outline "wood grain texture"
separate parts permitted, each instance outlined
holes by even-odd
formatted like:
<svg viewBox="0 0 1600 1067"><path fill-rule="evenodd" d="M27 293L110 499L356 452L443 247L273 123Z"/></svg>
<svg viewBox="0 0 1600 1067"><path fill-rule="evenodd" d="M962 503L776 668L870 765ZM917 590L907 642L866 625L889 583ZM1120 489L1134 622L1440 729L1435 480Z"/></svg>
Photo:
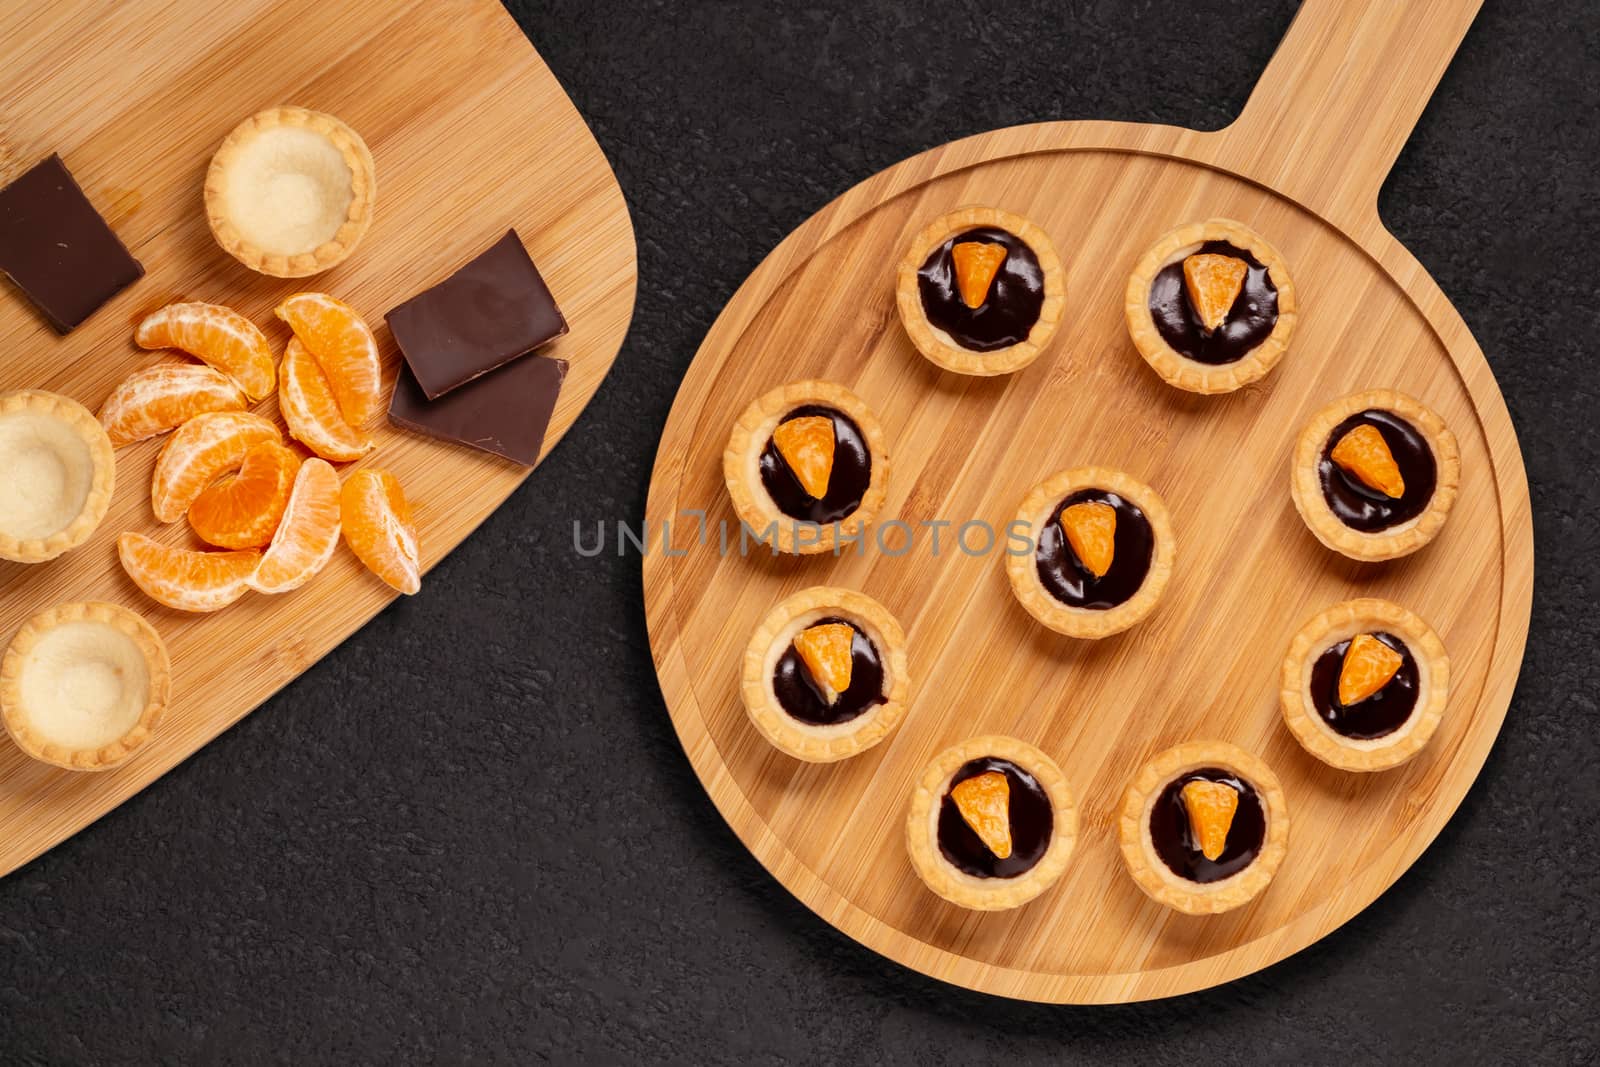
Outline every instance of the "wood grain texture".
<svg viewBox="0 0 1600 1067"><path fill-rule="evenodd" d="M362 311L378 334L389 386L400 358L382 319L383 311L444 277L515 225L573 328L547 351L572 363L543 448L548 452L577 418L611 367L632 313L636 270L631 222L609 166L577 112L514 22L495 0L321 3L316 0L256 0L219 6L194 0L134 4L77 2L11 6L0 13L0 54L8 75L0 131L14 156L30 162L55 149L148 273L68 337L57 337L13 289L0 294L0 391L29 387L61 391L94 410L122 377L163 357L132 345L132 324L147 311L179 297L228 304L255 320L280 353L290 334L271 311L282 297L305 288L330 291ZM31 567L0 562L0 640L36 612L63 600L104 599L134 607L152 621L171 649L174 699L155 742L123 768L97 775L72 774L32 762L8 742L0 744L0 873L8 872L92 821L164 773L315 662L382 608L394 595L341 547L328 568L303 590L281 597L251 595L217 615L196 617L166 610L144 597L118 567L114 539L127 528L182 544L187 533L155 522L148 500L159 439L120 449L112 512L89 543L54 563ZM374 153L379 181L375 223L352 259L309 280L276 280L250 273L214 245L204 218L200 187L212 151L236 122L262 108L285 102L330 111L357 128ZM510 462L399 432L384 424L367 464L394 470L416 507L424 566L434 565L480 523L529 473ZM274 415L273 399L254 409Z"/></svg>
<svg viewBox="0 0 1600 1067"><path fill-rule="evenodd" d="M1237 124L1217 133L1100 122L1047 123L981 134L919 155L864 181L801 226L758 267L715 323L692 364L661 439L646 512L658 539L644 562L645 599L658 678L685 751L717 807L756 857L809 908L863 944L930 976L999 995L1058 1002L1133 1001L1201 989L1271 965L1334 929L1382 893L1430 843L1469 789L1503 721L1522 657L1531 603L1533 552L1527 483L1514 431L1488 364L1457 313L1417 262L1383 229L1376 212L1377 188L1478 6L1476 1L1313 0L1302 10ZM685 509L705 508L709 524L734 523L719 464L732 413L776 383L813 376L842 381L876 408L890 437L894 472L881 520L951 521L936 559L926 530L903 556L726 557L686 535ZM1011 598L1001 555L969 556L951 549L954 526L974 518L1002 528L1031 484L1057 470L1086 463L1119 467L1156 487L1171 507L1179 548L1174 580L1153 616L1122 636L1091 644L1058 637L1035 624ZM1015 913L975 914L942 903L915 878L901 840L901 821L916 774L944 746L993 731L1036 743L1060 762L1081 803L1080 851L1059 885ZM812 583L855 587L882 601L907 628L914 687L910 713L886 743L841 765L805 766L771 750L749 725L739 700L739 657L750 630L775 601ZM1457 679L1440 733L1419 759L1385 775L1355 776L1328 769L1299 749L1277 712L1278 666L1293 634L1310 615L1355 594L1388 597L1419 611L1438 630L1453 657ZM1287 858L1272 886L1252 905L1221 917L1186 917L1148 902L1126 874L1117 851L1115 813L1129 777L1158 750L1201 737L1231 741L1264 757L1284 782L1293 823ZM1167 388L1136 355L1122 322L1122 290L1135 259L1165 229L1216 214L1240 219L1265 234L1290 262L1303 316L1284 362L1260 384L1209 399ZM1415 394L1445 417L1460 439L1464 472L1458 507L1439 539L1414 557L1362 566L1325 551L1297 517L1290 498L1288 460L1299 425L1330 398L1382 384ZM1068 307L1058 337L1034 366L1005 379L945 375L916 354L896 318L891 274L905 243L932 216L973 201L1017 211L1046 227L1066 263ZM661 550L661 523L675 519L674 556Z"/></svg>

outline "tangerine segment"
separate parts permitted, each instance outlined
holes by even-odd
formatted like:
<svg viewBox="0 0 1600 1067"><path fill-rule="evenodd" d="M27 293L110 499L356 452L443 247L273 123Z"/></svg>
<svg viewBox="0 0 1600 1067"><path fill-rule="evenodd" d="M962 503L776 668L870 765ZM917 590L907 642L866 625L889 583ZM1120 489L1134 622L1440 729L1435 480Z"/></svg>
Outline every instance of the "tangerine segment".
<svg viewBox="0 0 1600 1067"><path fill-rule="evenodd" d="M1087 501L1068 506L1061 512L1060 521L1072 550L1082 565L1097 578L1104 577L1112 565L1114 558L1117 515L1114 507L1103 502Z"/></svg>
<svg viewBox="0 0 1600 1067"><path fill-rule="evenodd" d="M247 405L246 396L232 380L209 366L186 363L163 363L135 372L119 384L101 406L98 418L116 448L169 431L200 414L216 411L243 411Z"/></svg>
<svg viewBox="0 0 1600 1067"><path fill-rule="evenodd" d="M849 689L852 679L854 629L846 623L827 623L809 627L795 636L793 644L811 677L823 691L826 702L830 706L837 702L839 695Z"/></svg>
<svg viewBox="0 0 1600 1067"><path fill-rule="evenodd" d="M1338 682L1338 700L1341 705L1349 706L1371 697L1391 681L1403 664L1403 656L1370 634L1363 633L1354 636L1347 647L1341 666Z"/></svg>
<svg viewBox="0 0 1600 1067"><path fill-rule="evenodd" d="M1239 793L1226 783L1197 779L1185 784L1180 792L1189 819L1192 836L1198 843L1201 853L1209 860L1215 861L1224 853L1228 834L1239 803Z"/></svg>
<svg viewBox="0 0 1600 1067"><path fill-rule="evenodd" d="M1242 259L1214 253L1203 253L1186 257L1183 262L1183 273L1190 302L1201 321L1203 329L1208 333L1222 326L1241 291L1250 266Z"/></svg>
<svg viewBox="0 0 1600 1067"><path fill-rule="evenodd" d="M1341 437L1330 452L1330 458L1339 466L1357 478L1365 485L1395 499L1402 497L1405 491L1404 479L1389 447L1380 430L1369 424L1360 424Z"/></svg>
<svg viewBox="0 0 1600 1067"><path fill-rule="evenodd" d="M252 448L266 442L282 443L282 434L275 425L261 416L247 412L214 412L200 415L183 424L168 440L157 460L152 486L152 508L161 522L173 522L181 518L203 491L221 475L238 467Z"/></svg>
<svg viewBox="0 0 1600 1067"><path fill-rule="evenodd" d="M196 357L234 380L253 401L271 395L274 385L273 362L266 337L248 318L225 306L191 302L167 305L146 317L136 328L135 343L146 349L176 348Z"/></svg>
<svg viewBox="0 0 1600 1067"><path fill-rule="evenodd" d="M222 548L235 549L262 547L272 540L287 506L300 459L293 450L276 442L268 441L255 446L246 454L237 473L227 475L204 490L188 509L189 524L203 541Z"/></svg>
<svg viewBox="0 0 1600 1067"><path fill-rule="evenodd" d="M999 859L1006 859L1012 854L1013 846L1009 815L1009 780L1003 772L989 771L961 781L951 789L951 796L962 817L992 853Z"/></svg>
<svg viewBox="0 0 1600 1067"><path fill-rule="evenodd" d="M377 342L372 331L358 313L348 305L324 293L306 292L289 296L276 310L277 316L288 324L295 335L311 353L328 378L340 411L346 421L356 428L367 426L381 411L381 366Z"/></svg>
<svg viewBox="0 0 1600 1067"><path fill-rule="evenodd" d="M280 367L281 385L280 406L291 435L319 456L332 461L347 462L360 458L373 448L373 441L354 429L341 415L329 379L297 336L290 340Z"/></svg>
<svg viewBox="0 0 1600 1067"><path fill-rule="evenodd" d="M310 458L300 465L283 518L257 569L247 584L259 592L273 594L287 593L301 587L326 565L337 545L341 531L341 489L337 471L321 458Z"/></svg>
<svg viewBox="0 0 1600 1067"><path fill-rule="evenodd" d="M120 562L131 579L151 598L168 607L189 612L213 612L233 603L247 591L247 583L261 559L260 551L203 552L163 545L141 534L125 531L118 540Z"/></svg>
<svg viewBox="0 0 1600 1067"><path fill-rule="evenodd" d="M410 596L420 589L419 552L413 517L398 480L388 471L365 469L352 474L341 491L341 515L343 536L355 554L367 568L394 588Z"/></svg>
<svg viewBox="0 0 1600 1067"><path fill-rule="evenodd" d="M987 242L959 242L951 248L952 261L960 295L968 308L977 309L985 303L990 288L1008 254L1004 246Z"/></svg>
<svg viewBox="0 0 1600 1067"><path fill-rule="evenodd" d="M832 418L825 416L803 416L787 420L776 427L773 433L773 443L807 494L819 500L826 495L836 453L835 427Z"/></svg>

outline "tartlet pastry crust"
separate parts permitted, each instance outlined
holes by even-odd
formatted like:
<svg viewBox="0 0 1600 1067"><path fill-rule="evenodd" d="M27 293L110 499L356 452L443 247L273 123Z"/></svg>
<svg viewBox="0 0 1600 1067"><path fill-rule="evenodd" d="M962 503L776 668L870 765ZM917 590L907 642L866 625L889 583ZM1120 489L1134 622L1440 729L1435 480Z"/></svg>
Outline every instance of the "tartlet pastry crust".
<svg viewBox="0 0 1600 1067"><path fill-rule="evenodd" d="M896 298L901 321L913 344L925 358L949 371L974 376L993 376L1015 372L1035 360L1057 329L1065 303L1065 278L1059 258L1047 232L1024 217L1000 209L983 206L966 206L933 219L912 241L896 269ZM1027 243L1038 261L1043 277L1044 297L1038 317L1025 340L1010 347L981 352L965 348L930 323L922 304L917 273L934 249L956 234L985 226L1001 228Z"/></svg>
<svg viewBox="0 0 1600 1067"><path fill-rule="evenodd" d="M63 768L87 771L105 770L124 762L149 740L169 701L171 680L168 653L158 634L144 619L128 609L108 603L82 602L59 605L34 616L16 633L0 662L0 718L12 739L28 756ZM62 656L82 655L85 647L94 648L104 670L85 684L104 684L108 672L120 684L141 690L124 689L117 695L134 701L127 726L99 743L72 742L67 735L102 732L83 722L83 713L48 703L47 694L29 684L30 671L64 670Z"/></svg>
<svg viewBox="0 0 1600 1067"><path fill-rule="evenodd" d="M804 555L832 551L838 543L858 536L875 515L885 498L890 466L886 436L874 412L855 394L837 383L821 380L804 380L777 387L754 400L737 419L722 458L725 482L739 519L757 535L776 522L774 548L779 552ZM837 523L817 526L794 518L777 509L763 485L758 463L776 426L789 412L805 405L822 405L844 413L857 426L867 446L872 464L869 485L856 511Z"/></svg>
<svg viewBox="0 0 1600 1067"><path fill-rule="evenodd" d="M244 120L229 133L211 160L204 186L206 212L211 231L222 248L252 270L275 277L292 278L308 276L334 267L352 253L372 222L376 190L375 169L369 148L356 132L333 115L287 106L267 109ZM348 200L333 231L312 242L291 242L301 247L269 247L276 243L261 232L265 222L257 218L246 218L244 206L231 202L230 192L237 169L259 164L251 152L262 140L287 130L299 130L315 135L337 152L349 174ZM327 189L328 174L320 161L305 159L305 178L318 186L318 193L337 199L347 196L342 188Z"/></svg>
<svg viewBox="0 0 1600 1067"><path fill-rule="evenodd" d="M1456 438L1439 416L1409 395L1390 389L1376 389L1341 397L1315 413L1300 432L1290 461L1291 491L1295 506L1309 528L1324 545L1352 559L1371 562L1387 560L1410 554L1430 542L1442 528L1457 497L1460 475L1460 455ZM1436 467L1436 487L1426 509L1414 518L1390 528L1369 533L1348 527L1329 507L1322 491L1318 469L1322 450L1334 428L1355 413L1372 409L1393 412L1415 427L1432 451Z"/></svg>
<svg viewBox="0 0 1600 1067"><path fill-rule="evenodd" d="M1119 823L1120 847L1128 870L1138 887L1157 902L1186 914L1201 915L1222 913L1248 903L1270 883L1285 854L1289 835L1289 818L1285 796L1277 777L1261 759L1230 744L1216 741L1194 741L1166 750L1144 765L1128 786L1124 796ZM1169 782L1187 772L1207 767L1221 767L1248 782L1260 797L1266 814L1266 836L1254 862L1230 877L1209 883L1193 882L1178 875L1158 856L1150 832L1151 808Z"/></svg>
<svg viewBox="0 0 1600 1067"><path fill-rule="evenodd" d="M834 762L853 756L878 744L896 727L906 712L911 687L904 631L892 614L874 599L851 589L821 586L804 589L776 605L752 633L743 658L741 697L752 724L774 747L799 760L818 763ZM886 701L841 724L819 725L797 720L785 711L774 692L773 680L778 661L798 632L831 615L844 618L864 633L877 649L885 673Z"/></svg>
<svg viewBox="0 0 1600 1067"><path fill-rule="evenodd" d="M1074 795L1058 765L1037 747L1008 736L992 735L973 738L942 751L921 773L913 790L905 825L907 849L914 869L932 891L949 902L972 910L995 911L1015 908L1037 897L1060 878L1071 858L1077 838L1078 818ZM1053 818L1052 838L1045 852L1033 867L1013 878L979 878L962 871L945 858L938 844L939 809L953 774L969 761L987 757L1006 759L1027 771L1037 780L1051 803Z"/></svg>
<svg viewBox="0 0 1600 1067"><path fill-rule="evenodd" d="M1292 640L1281 671L1280 706L1285 723L1304 749L1329 766L1348 771L1369 772L1389 769L1410 760L1425 747L1437 729L1448 699L1451 663L1440 638L1424 620L1399 604L1376 598L1362 598L1339 603L1310 618ZM1389 632L1402 639L1410 650L1418 672L1417 704L1402 727L1382 737L1367 739L1347 737L1334 731L1319 715L1308 693L1313 664L1329 647L1363 632Z"/></svg>
<svg viewBox="0 0 1600 1067"><path fill-rule="evenodd" d="M1140 258L1130 275L1125 294L1125 318L1130 337L1143 358L1168 384L1186 391L1203 394L1229 393L1264 377L1282 358L1298 320L1295 287L1282 256L1259 234L1242 223L1224 218L1214 218L1181 226L1162 235ZM1154 278L1163 268L1192 254L1207 241L1223 240L1251 253L1266 269L1278 294L1278 318L1271 333L1261 344L1233 363L1212 365L1193 360L1172 348L1157 329L1149 309L1149 291Z"/></svg>
<svg viewBox="0 0 1600 1067"><path fill-rule="evenodd" d="M0 465L6 468L10 492L0 488L0 559L35 564L50 560L88 540L103 519L110 505L115 480L115 453L108 434L93 414L71 398L40 390L26 390L0 394ZM53 487L34 484L31 491L23 492L31 478L59 479L51 515L36 511L41 494ZM32 514L22 513L32 504Z"/></svg>
<svg viewBox="0 0 1600 1067"><path fill-rule="evenodd" d="M1097 639L1116 634L1138 623L1154 609L1170 578L1177 550L1168 510L1162 498L1149 486L1118 470L1100 467L1085 467L1059 471L1030 490L1019 507L1015 521L1027 523L1036 547L1038 534L1051 519L1054 507L1072 493L1091 488L1113 492L1136 505L1149 520L1155 545L1144 583L1132 597L1113 608L1101 610L1082 608L1062 603L1045 588L1038 575L1035 550L1022 555L1006 553L1006 571L1015 597L1038 622L1059 633L1076 638Z"/></svg>

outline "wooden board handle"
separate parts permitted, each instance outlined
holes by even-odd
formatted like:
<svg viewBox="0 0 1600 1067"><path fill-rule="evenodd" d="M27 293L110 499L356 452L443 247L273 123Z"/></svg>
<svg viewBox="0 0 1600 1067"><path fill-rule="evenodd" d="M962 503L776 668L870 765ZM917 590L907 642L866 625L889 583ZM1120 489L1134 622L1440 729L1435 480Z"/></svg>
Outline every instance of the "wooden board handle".
<svg viewBox="0 0 1600 1067"><path fill-rule="evenodd" d="M1220 134L1218 162L1288 196L1347 230L1377 223L1376 204L1379 189L1483 0L1306 0L1235 123Z"/></svg>

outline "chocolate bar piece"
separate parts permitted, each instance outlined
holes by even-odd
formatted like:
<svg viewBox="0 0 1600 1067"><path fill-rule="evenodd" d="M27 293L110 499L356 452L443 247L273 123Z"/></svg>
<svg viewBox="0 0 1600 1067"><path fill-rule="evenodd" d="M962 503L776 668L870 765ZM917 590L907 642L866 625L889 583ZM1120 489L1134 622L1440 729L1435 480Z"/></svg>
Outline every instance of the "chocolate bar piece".
<svg viewBox="0 0 1600 1067"><path fill-rule="evenodd" d="M53 154L0 191L0 268L27 295L60 334L68 333L116 294L143 275L144 270L93 207L60 158Z"/></svg>
<svg viewBox="0 0 1600 1067"><path fill-rule="evenodd" d="M430 401L409 369L402 365L390 408L390 421L399 427L441 439L461 443L532 467L536 462L569 364L563 360L530 355L480 377L438 399Z"/></svg>
<svg viewBox="0 0 1600 1067"><path fill-rule="evenodd" d="M568 332L566 320L514 229L446 280L394 308L385 317L405 359L425 395L432 400Z"/></svg>

